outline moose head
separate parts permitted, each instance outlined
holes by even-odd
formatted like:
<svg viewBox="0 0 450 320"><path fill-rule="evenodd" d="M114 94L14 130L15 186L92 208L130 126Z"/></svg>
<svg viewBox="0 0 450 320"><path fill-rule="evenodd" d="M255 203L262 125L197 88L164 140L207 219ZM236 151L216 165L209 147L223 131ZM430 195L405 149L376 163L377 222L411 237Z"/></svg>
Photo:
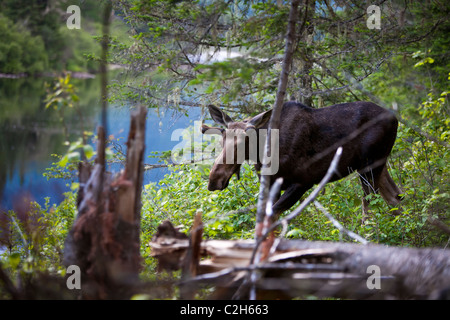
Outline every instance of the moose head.
<svg viewBox="0 0 450 320"><path fill-rule="evenodd" d="M256 164L258 162L256 157L260 148L257 137L259 129L267 128L268 122L271 116L272 110L264 112L244 121L233 121L231 117L214 105L209 105L208 108L212 118L215 122L226 127L226 129L217 127L210 127L206 125L202 125L202 134L218 134L222 135L222 151L217 157L210 172L208 190L212 191L217 190L222 190L227 187L232 176L236 174L239 180L239 174L240 168L244 160L250 161Z"/></svg>

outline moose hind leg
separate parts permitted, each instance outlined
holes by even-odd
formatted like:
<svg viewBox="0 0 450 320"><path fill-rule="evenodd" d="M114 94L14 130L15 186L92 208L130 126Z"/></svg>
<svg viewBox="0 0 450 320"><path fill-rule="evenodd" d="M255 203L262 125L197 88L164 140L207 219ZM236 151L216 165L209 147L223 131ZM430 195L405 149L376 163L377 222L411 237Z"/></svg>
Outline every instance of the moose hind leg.
<svg viewBox="0 0 450 320"><path fill-rule="evenodd" d="M380 193L385 201L391 206L398 206L402 199L399 195L402 193L398 186L395 183L389 173L386 166L384 166L380 178L379 185ZM399 214L401 213L398 209L392 212L395 214Z"/></svg>
<svg viewBox="0 0 450 320"><path fill-rule="evenodd" d="M379 189L379 183L382 173L383 167L377 167L377 168L366 170L362 172L358 172L360 180L364 193L362 200L363 208L362 207L363 213L363 222L369 215L369 205L366 198L369 194L374 193L378 193Z"/></svg>
<svg viewBox="0 0 450 320"><path fill-rule="evenodd" d="M366 197L369 193L380 193L383 198L388 205L395 207L400 203L401 199L400 195L401 191L395 183L392 178L388 173L386 165L384 165L360 174L360 179L364 190L363 207L363 219L368 216L369 212ZM400 210L396 210L392 212L395 214L400 214Z"/></svg>

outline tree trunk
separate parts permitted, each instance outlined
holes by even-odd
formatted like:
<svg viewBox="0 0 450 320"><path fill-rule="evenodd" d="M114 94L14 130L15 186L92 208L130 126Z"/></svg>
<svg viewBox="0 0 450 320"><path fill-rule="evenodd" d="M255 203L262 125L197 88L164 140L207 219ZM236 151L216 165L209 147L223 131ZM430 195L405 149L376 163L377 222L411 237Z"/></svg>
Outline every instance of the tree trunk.
<svg viewBox="0 0 450 320"><path fill-rule="evenodd" d="M131 124L127 144L128 149L125 168L114 180L107 174L101 179L102 165L97 162L94 166L85 163L81 163L79 172L80 188L77 201L78 209L78 215L73 226L66 239L63 262L66 266L77 265L81 271L82 298L93 299L129 298L138 279L139 272L141 268L140 245L140 196L142 188L143 170L143 158L145 146L145 125L147 108L141 107L131 114Z"/></svg>
<svg viewBox="0 0 450 320"><path fill-rule="evenodd" d="M289 298L312 294L316 296L359 299L430 299L448 298L450 287L450 251L441 249L392 247L375 244L364 245L351 243L315 242L300 240L281 240L274 254L263 263L248 265L255 246L255 240L202 240L200 247L201 256L209 259L201 260L197 268L198 276L183 281L182 286L216 285L216 291L212 298L228 299L233 297L246 300L248 291L242 289L248 272L257 272L258 276L255 284L259 298ZM165 269L183 265L189 249L189 240L162 235L155 237L151 243L152 255L158 259L159 269Z"/></svg>
<svg viewBox="0 0 450 320"><path fill-rule="evenodd" d="M282 64L282 70L280 76L275 103L269 124L269 130L266 139L264 156L270 153L271 130L279 130L281 110L284 102L290 69L292 64L293 50L296 39L296 35L295 28L298 17L298 7L301 0L292 0L289 16L288 27L286 38L285 52ZM270 183L270 176L261 174L260 183L260 192L258 200L257 209L255 237L260 238L262 233L263 225L266 209L266 205L269 193ZM266 161L262 161L262 163L266 163Z"/></svg>
<svg viewBox="0 0 450 320"><path fill-rule="evenodd" d="M299 101L307 106L313 107L312 84L312 77L310 74L313 66L312 53L308 46L311 46L313 43L314 27L312 20L315 12L315 1L307 1L304 20L307 25L299 36L299 42L303 44L303 46L300 52L301 58L301 67L298 72L297 76L300 82L299 95Z"/></svg>

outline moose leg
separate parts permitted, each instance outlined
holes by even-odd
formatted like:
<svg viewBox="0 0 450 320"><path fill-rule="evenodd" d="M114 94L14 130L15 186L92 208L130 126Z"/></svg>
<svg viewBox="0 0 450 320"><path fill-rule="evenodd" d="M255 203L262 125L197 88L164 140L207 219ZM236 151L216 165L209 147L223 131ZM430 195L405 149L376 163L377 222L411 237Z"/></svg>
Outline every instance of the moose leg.
<svg viewBox="0 0 450 320"><path fill-rule="evenodd" d="M274 214L273 215L272 222L276 221L281 213L291 208L302 196L309 188L296 184L294 184L289 186L283 194L273 206L273 210Z"/></svg>
<svg viewBox="0 0 450 320"><path fill-rule="evenodd" d="M276 221L282 212L286 211L294 205L308 189L299 185L290 185L273 206L273 212L272 216L268 220L266 216L264 223L257 224L257 234L261 234L264 226L268 227ZM275 231L271 231L261 246L261 260L265 260L269 254L275 239Z"/></svg>
<svg viewBox="0 0 450 320"><path fill-rule="evenodd" d="M290 185L282 195L277 197L276 201L272 208L273 209L273 213L270 219L267 223L271 224L276 222L281 213L291 208L302 196L309 188L303 187L297 184L293 184L295 185ZM257 223L256 227L257 229L256 233L261 235L263 228L263 224L261 220L261 223Z"/></svg>
<svg viewBox="0 0 450 320"><path fill-rule="evenodd" d="M374 169L366 170L362 172L358 172L361 183L364 193L362 201L363 205L363 222L369 215L369 206L366 198L369 194L374 193L378 193L379 187L379 182L382 171L384 166L382 167L378 167Z"/></svg>
<svg viewBox="0 0 450 320"><path fill-rule="evenodd" d="M402 193L401 191L395 183L389 173L386 166L384 166L380 177L379 186L380 193L385 201L391 206L398 206L401 200L400 194ZM398 209L393 212L395 214L399 214L401 213Z"/></svg>
<svg viewBox="0 0 450 320"><path fill-rule="evenodd" d="M360 174L360 178L362 186L364 191L363 204L363 220L368 216L369 212L366 197L369 193L380 193L384 200L391 206L396 206L400 203L401 197L400 199L399 195L401 191L397 186L389 174L385 165L374 169ZM392 213L397 214L401 213L397 210Z"/></svg>

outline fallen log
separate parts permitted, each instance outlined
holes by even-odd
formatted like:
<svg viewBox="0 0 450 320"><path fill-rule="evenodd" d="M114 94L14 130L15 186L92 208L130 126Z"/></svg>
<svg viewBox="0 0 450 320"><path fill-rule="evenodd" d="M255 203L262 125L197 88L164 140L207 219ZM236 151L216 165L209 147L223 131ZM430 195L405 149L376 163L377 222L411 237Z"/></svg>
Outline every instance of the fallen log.
<svg viewBox="0 0 450 320"><path fill-rule="evenodd" d="M255 245L255 240L203 240L200 244L200 254L203 259L198 262L197 275L181 281L183 286L190 285L194 288L204 285L212 285L216 287L216 292L211 298L232 298L247 299L250 285L255 285L259 298L292 298L306 295L358 299L433 299L448 298L450 287L450 251L442 249L393 247L376 244L363 245L354 243L330 242L295 240L281 240L274 253L266 261L253 265L249 264ZM179 235L173 237L171 232L161 232L151 241L152 254L158 261L158 269L177 269L188 263L189 240ZM255 281L250 281L248 275L251 271L258 271ZM161 227L175 230L167 220Z"/></svg>

